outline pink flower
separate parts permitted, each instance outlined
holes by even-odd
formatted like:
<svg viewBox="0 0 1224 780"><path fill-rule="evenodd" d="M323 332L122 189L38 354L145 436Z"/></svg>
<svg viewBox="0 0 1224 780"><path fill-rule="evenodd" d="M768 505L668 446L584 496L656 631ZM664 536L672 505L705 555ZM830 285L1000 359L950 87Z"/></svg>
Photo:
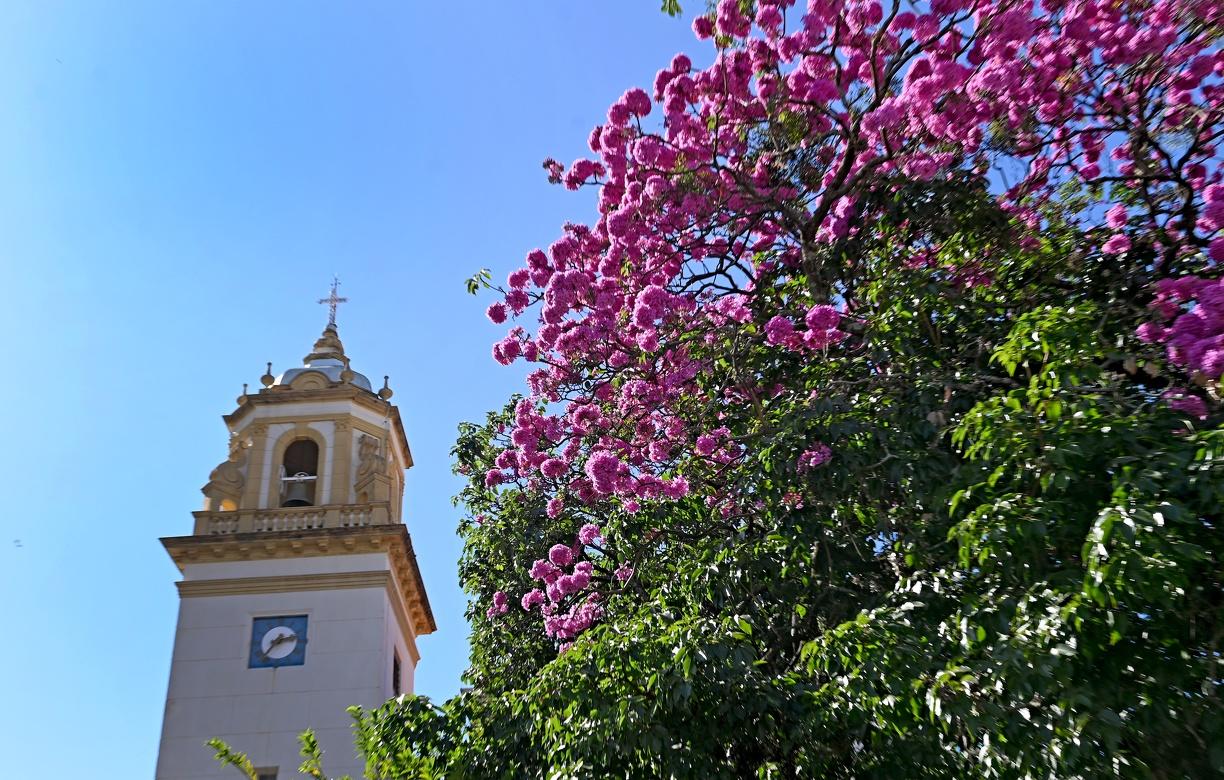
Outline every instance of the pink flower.
<svg viewBox="0 0 1224 780"><path fill-rule="evenodd" d="M524 611L528 611L534 607L538 606L544 603L545 599L545 594L538 589L533 589L524 594L521 600L521 605Z"/></svg>
<svg viewBox="0 0 1224 780"><path fill-rule="evenodd" d="M555 565L559 567L569 566L573 559L573 550L568 545L558 544L550 548L549 553L549 560Z"/></svg>
<svg viewBox="0 0 1224 780"><path fill-rule="evenodd" d="M1200 396L1177 390L1170 390L1163 393L1162 398L1172 410L1183 413L1201 420L1207 418L1207 411L1205 403Z"/></svg>
<svg viewBox="0 0 1224 780"><path fill-rule="evenodd" d="M621 461L613 455L605 451L600 451L591 455L586 464L585 471L597 491L604 494L609 494L615 491L621 465Z"/></svg>
<svg viewBox="0 0 1224 780"><path fill-rule="evenodd" d="M621 565L615 570L614 575L619 582L624 582L631 578L634 573L634 569L626 563Z"/></svg>
<svg viewBox="0 0 1224 780"><path fill-rule="evenodd" d="M500 302L496 302L488 307L486 313L489 320L496 324L501 324L505 322L507 318L506 306Z"/></svg>
<svg viewBox="0 0 1224 780"><path fill-rule="evenodd" d="M1165 335L1165 330L1160 324L1152 322L1144 322L1137 329L1137 335L1140 340L1146 343L1156 343L1162 340Z"/></svg>
<svg viewBox="0 0 1224 780"><path fill-rule="evenodd" d="M506 295L505 299L507 304L516 315L520 313L529 305L530 300L526 292L521 289L511 289Z"/></svg>
<svg viewBox="0 0 1224 780"><path fill-rule="evenodd" d="M1221 348L1205 350L1200 362L1200 370L1207 378L1217 379L1224 376L1224 343Z"/></svg>
<svg viewBox="0 0 1224 780"><path fill-rule="evenodd" d="M688 481L684 476L678 476L670 480L665 481L663 487L663 493L669 498L678 499L688 495L690 488Z"/></svg>
<svg viewBox="0 0 1224 780"><path fill-rule="evenodd" d="M522 347L518 339L511 335L498 342L494 347L493 354L495 360L504 365L509 365L522 354Z"/></svg>
<svg viewBox="0 0 1224 780"><path fill-rule="evenodd" d="M772 318L767 322L765 327L766 339L769 344L786 346L792 343L794 335L794 324L789 318L778 315Z"/></svg>
<svg viewBox="0 0 1224 780"><path fill-rule="evenodd" d="M783 20L782 15L776 5L761 5L757 11L756 22L761 29L770 32L776 31L781 25Z"/></svg>
<svg viewBox="0 0 1224 780"><path fill-rule="evenodd" d="M716 20L716 28L719 34L726 37L742 37L748 35L750 28L750 20L740 9L739 0L719 0L717 7Z"/></svg>
<svg viewBox="0 0 1224 780"><path fill-rule="evenodd" d="M589 523L582 526L578 534L578 539L582 545L590 545L601 536L600 527Z"/></svg>
<svg viewBox="0 0 1224 780"><path fill-rule="evenodd" d="M1101 250L1107 254L1120 254L1127 251L1131 248L1131 240L1125 233L1115 233L1103 246Z"/></svg>
<svg viewBox="0 0 1224 780"><path fill-rule="evenodd" d="M1110 209L1106 215L1106 222L1108 226L1115 229L1119 229L1126 225L1128 219L1127 208L1123 205L1119 204Z"/></svg>
<svg viewBox="0 0 1224 780"><path fill-rule="evenodd" d="M611 106L608 113L608 125L613 128L626 126L630 121L632 114L628 106L622 102L618 102Z"/></svg>
<svg viewBox="0 0 1224 780"><path fill-rule="evenodd" d="M533 564L529 574L533 579L546 580L553 575L557 573L557 567L552 564L549 560L543 559L538 559Z"/></svg>
<svg viewBox="0 0 1224 780"><path fill-rule="evenodd" d="M547 502L546 507L546 516L550 518L556 518L561 514L564 508L564 504L561 498L554 497Z"/></svg>
<svg viewBox="0 0 1224 780"><path fill-rule="evenodd" d="M835 307L827 305L814 305L807 312L805 316L805 323L810 330L827 330L835 328L839 324L841 316Z"/></svg>
<svg viewBox="0 0 1224 780"><path fill-rule="evenodd" d="M569 595L581 590L578 580L572 575L563 575L558 579L557 584L560 591L563 595Z"/></svg>
<svg viewBox="0 0 1224 780"><path fill-rule="evenodd" d="M623 95L622 100L632 113L642 118L651 112L651 102L650 98L646 92L639 88L634 88L629 90Z"/></svg>
<svg viewBox="0 0 1224 780"><path fill-rule="evenodd" d="M508 609L507 597L505 593L501 591L496 591L493 596L493 603L486 611L486 618L491 619L495 617L506 613Z"/></svg>
<svg viewBox="0 0 1224 780"><path fill-rule="evenodd" d="M518 269L509 274L508 279L508 286L517 289L526 287L530 279L530 274L529 269Z"/></svg>
<svg viewBox="0 0 1224 780"><path fill-rule="evenodd" d="M798 459L798 467L801 472L809 471L827 463L832 457L831 449L826 445L822 443L817 443L816 445L803 452Z"/></svg>

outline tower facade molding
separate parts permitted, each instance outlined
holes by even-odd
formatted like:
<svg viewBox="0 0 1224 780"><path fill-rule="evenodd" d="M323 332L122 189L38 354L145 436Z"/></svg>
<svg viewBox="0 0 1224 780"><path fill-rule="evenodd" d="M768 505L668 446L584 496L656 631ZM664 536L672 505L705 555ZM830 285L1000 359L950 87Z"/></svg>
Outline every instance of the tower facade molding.
<svg viewBox="0 0 1224 780"><path fill-rule="evenodd" d="M186 573L186 567L197 564L210 563L291 559L377 552L386 553L389 559L396 589L402 599L411 621L413 636L430 634L437 630L436 624L407 529L402 524L390 524L386 527L342 528L319 528L306 531L253 532L206 536L164 537L160 540L180 572ZM181 590L187 580L178 583Z"/></svg>

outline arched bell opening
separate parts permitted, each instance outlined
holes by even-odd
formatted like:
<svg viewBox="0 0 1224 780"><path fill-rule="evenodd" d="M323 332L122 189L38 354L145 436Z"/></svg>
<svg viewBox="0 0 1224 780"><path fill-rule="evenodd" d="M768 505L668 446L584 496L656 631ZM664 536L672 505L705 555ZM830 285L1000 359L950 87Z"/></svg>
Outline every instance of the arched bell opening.
<svg viewBox="0 0 1224 780"><path fill-rule="evenodd" d="M303 438L294 441L287 447L282 458L281 475L281 507L314 506L318 471L319 446L316 442L308 438Z"/></svg>

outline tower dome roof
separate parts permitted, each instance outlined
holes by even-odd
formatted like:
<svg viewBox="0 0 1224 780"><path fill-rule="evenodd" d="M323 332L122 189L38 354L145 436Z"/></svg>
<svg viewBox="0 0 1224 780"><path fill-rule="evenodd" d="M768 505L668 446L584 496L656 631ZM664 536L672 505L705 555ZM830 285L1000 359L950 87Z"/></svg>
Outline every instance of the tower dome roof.
<svg viewBox="0 0 1224 780"><path fill-rule="evenodd" d="M346 381L367 391L374 392L367 376L350 370L349 361L346 355L335 324L329 323L304 360L303 367L290 369L277 376L270 387L289 386L297 376L307 372L316 372L325 375L330 382L338 383Z"/></svg>

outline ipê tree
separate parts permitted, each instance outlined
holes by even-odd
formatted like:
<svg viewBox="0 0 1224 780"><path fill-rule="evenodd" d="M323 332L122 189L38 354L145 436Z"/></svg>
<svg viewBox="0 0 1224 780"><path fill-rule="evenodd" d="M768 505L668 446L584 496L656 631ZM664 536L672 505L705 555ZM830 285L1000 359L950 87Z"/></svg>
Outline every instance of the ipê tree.
<svg viewBox="0 0 1224 780"><path fill-rule="evenodd" d="M474 596L471 689L440 706L410 698L358 717L359 741L374 777L1195 777L1224 771L1221 642L1224 637L1224 452L1219 382L1224 371L1224 200L1219 147L1224 131L1223 7L1215 0L994 0L750 2L723 1L693 27L715 50L705 70L681 54L659 73L652 91L628 90L589 137L593 158L545 165L552 182L600 190L594 223L574 225L510 276L488 316L514 324L493 355L537 364L525 396L463 431L455 453L466 487L462 581Z"/></svg>

